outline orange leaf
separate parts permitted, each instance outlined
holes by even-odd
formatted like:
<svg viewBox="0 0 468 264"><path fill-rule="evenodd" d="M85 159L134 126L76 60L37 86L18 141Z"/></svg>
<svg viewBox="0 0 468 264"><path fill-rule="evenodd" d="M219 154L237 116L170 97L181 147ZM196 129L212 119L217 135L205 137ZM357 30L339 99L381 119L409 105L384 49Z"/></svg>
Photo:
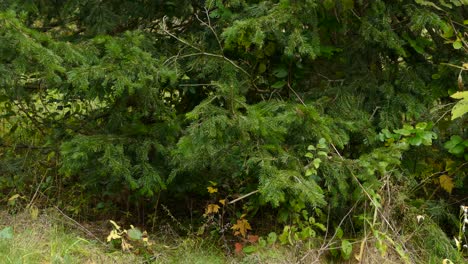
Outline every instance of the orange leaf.
<svg viewBox="0 0 468 264"><path fill-rule="evenodd" d="M248 241L252 243L256 243L259 239L259 236L257 235L248 235L248 238L247 236Z"/></svg>
<svg viewBox="0 0 468 264"><path fill-rule="evenodd" d="M237 254L241 254L243 249L243 245L241 243L237 242L236 244L235 242L235 253Z"/></svg>
<svg viewBox="0 0 468 264"><path fill-rule="evenodd" d="M439 177L439 182L442 188L449 193L451 193L454 186L453 179L447 175L444 174Z"/></svg>

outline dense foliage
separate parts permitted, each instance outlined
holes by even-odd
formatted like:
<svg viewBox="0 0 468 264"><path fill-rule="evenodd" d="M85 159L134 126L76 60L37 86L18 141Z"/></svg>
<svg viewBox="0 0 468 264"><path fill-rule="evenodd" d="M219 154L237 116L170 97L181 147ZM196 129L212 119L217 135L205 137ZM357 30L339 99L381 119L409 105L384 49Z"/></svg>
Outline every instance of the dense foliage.
<svg viewBox="0 0 468 264"><path fill-rule="evenodd" d="M200 1L131 1L123 0L101 1L37 1L7 0L0 4L0 189L6 200L16 194L26 197L30 205L58 204L74 215L86 218L116 216L123 210L141 224L157 224L161 202L181 220L195 217L197 225L206 225L207 215L216 213L226 200L214 207L219 199L233 200L223 217L238 225L246 217L259 232L285 226L301 234L288 241L312 237L317 233L345 231L345 237L359 237L371 226L377 240L392 244L404 260L406 248L399 250L400 241L384 237L386 227L402 237L418 229L415 215L427 215L432 224L423 228L441 228L450 237L459 235L459 209L468 194L468 165L467 96L464 83L468 69L467 0L433 1L335 0L278 1L222 0ZM444 234L438 229L430 240L412 236L412 247L433 248ZM434 253L437 258L457 258L441 250Z"/></svg>

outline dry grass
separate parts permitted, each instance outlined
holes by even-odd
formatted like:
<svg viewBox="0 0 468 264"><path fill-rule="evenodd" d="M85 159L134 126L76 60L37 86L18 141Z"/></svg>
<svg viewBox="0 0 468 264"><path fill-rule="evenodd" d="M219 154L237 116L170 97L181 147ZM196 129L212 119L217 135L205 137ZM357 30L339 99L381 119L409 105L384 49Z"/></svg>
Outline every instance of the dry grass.
<svg viewBox="0 0 468 264"><path fill-rule="evenodd" d="M46 213L39 215L37 219L33 220L30 214L26 212L12 216L4 212L0 212L0 230L6 227L12 227L13 231L13 239L0 239L0 258L3 263L65 263L127 263L137 263L141 262L138 257L130 254L125 254L118 252L109 252L106 247L97 242L69 230L62 224L56 220L57 216L53 216Z"/></svg>

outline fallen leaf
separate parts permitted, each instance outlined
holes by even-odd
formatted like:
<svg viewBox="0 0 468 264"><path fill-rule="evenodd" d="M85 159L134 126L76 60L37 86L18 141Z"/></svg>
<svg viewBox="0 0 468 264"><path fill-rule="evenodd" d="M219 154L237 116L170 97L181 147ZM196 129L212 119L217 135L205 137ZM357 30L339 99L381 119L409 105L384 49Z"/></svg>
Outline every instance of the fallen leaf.
<svg viewBox="0 0 468 264"><path fill-rule="evenodd" d="M259 236L257 235L248 235L247 237L248 241L252 243L256 243L259 239Z"/></svg>
<svg viewBox="0 0 468 264"><path fill-rule="evenodd" d="M240 254L242 253L243 245L241 243L237 242L236 244L235 242L235 252L236 254Z"/></svg>

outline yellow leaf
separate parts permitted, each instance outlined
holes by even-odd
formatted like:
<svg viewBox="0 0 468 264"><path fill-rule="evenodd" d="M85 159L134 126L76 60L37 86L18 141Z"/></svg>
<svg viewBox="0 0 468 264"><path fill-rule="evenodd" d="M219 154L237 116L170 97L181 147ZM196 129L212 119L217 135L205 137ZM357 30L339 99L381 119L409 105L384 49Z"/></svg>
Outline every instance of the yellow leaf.
<svg viewBox="0 0 468 264"><path fill-rule="evenodd" d="M122 251L127 252L128 252L134 247L131 244L126 241L124 240L126 239L122 239L121 243Z"/></svg>
<svg viewBox="0 0 468 264"><path fill-rule="evenodd" d="M449 193L451 193L454 186L453 179L447 175L443 175L439 177L439 182L442 188Z"/></svg>
<svg viewBox="0 0 468 264"><path fill-rule="evenodd" d="M444 259L442 262L442 264L453 264L453 262L449 259Z"/></svg>
<svg viewBox="0 0 468 264"><path fill-rule="evenodd" d="M12 206L16 204L16 200L19 199L25 199L25 197L18 194L16 194L12 196L8 199L8 205Z"/></svg>
<svg viewBox="0 0 468 264"><path fill-rule="evenodd" d="M219 211L220 207L219 205L215 204L208 204L208 205L205 211L205 215L211 214L213 213L217 213Z"/></svg>
<svg viewBox="0 0 468 264"><path fill-rule="evenodd" d="M231 229L235 230L234 235L242 235L242 237L245 237L248 230L252 230L248 220L244 219L239 219L236 224L234 224L231 228Z"/></svg>
<svg viewBox="0 0 468 264"><path fill-rule="evenodd" d="M30 207L29 210L30 214L32 219L35 220L38 218L39 213L39 209L35 206L34 205Z"/></svg>
<svg viewBox="0 0 468 264"><path fill-rule="evenodd" d="M207 189L210 194L218 192L218 189L216 188L214 188L210 186L208 187L207 188Z"/></svg>
<svg viewBox="0 0 468 264"><path fill-rule="evenodd" d="M111 220L110 219L110 223L116 228L114 229L120 230L121 228L115 221Z"/></svg>
<svg viewBox="0 0 468 264"><path fill-rule="evenodd" d="M12 196L7 200L9 201L13 201L20 197L20 195L18 194L16 194Z"/></svg>
<svg viewBox="0 0 468 264"><path fill-rule="evenodd" d="M224 207L225 203L225 199L221 199L220 201L219 199L219 203L221 203Z"/></svg>
<svg viewBox="0 0 468 264"><path fill-rule="evenodd" d="M121 236L116 230L112 230L108 236L107 238L107 242L111 242L109 241L116 239L120 239L121 237Z"/></svg>

